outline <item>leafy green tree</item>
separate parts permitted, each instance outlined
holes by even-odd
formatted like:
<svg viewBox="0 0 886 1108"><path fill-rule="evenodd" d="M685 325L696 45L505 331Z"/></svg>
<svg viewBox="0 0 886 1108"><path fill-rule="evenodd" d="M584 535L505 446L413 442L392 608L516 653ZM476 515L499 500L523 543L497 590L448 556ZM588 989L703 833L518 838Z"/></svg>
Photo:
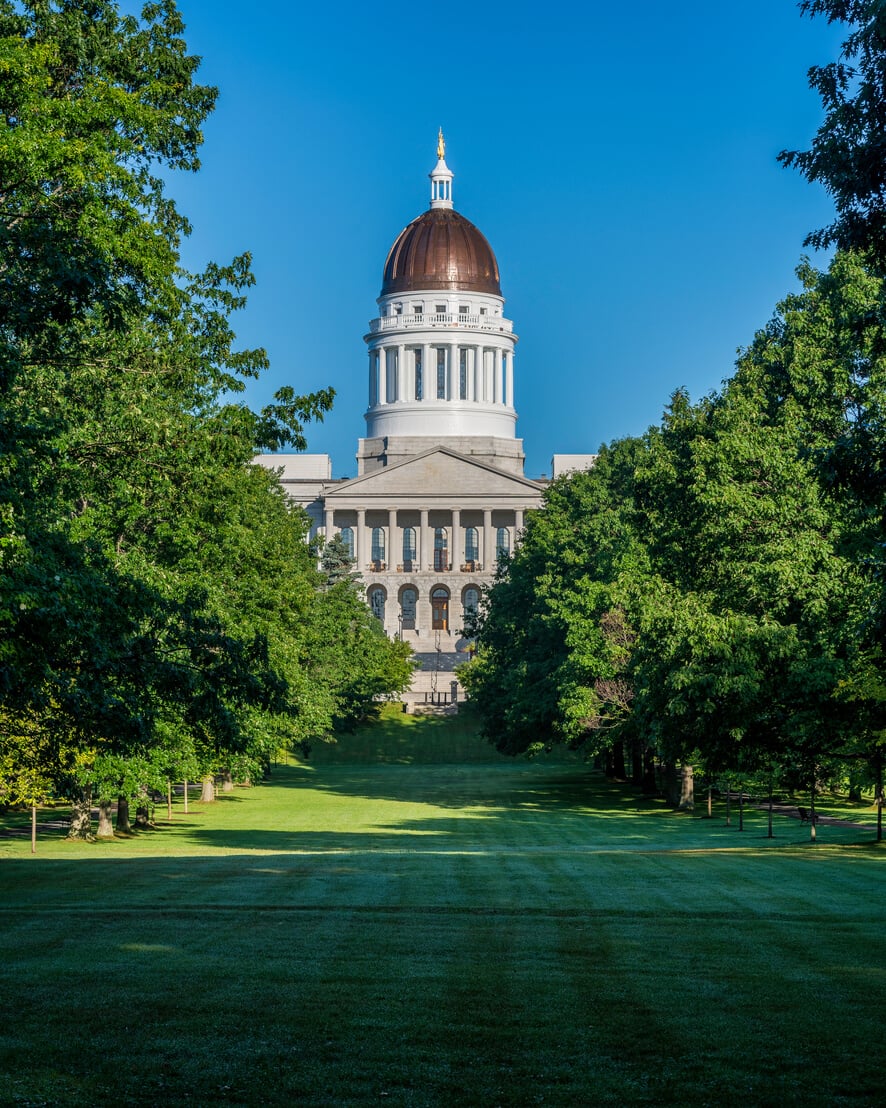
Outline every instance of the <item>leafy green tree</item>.
<svg viewBox="0 0 886 1108"><path fill-rule="evenodd" d="M778 156L782 164L798 168L808 180L821 183L834 199L838 216L834 223L807 236L806 242L817 247L835 245L843 249L873 249L881 263L886 261L886 166L882 153L886 137L886 16L881 0L805 0L799 5L803 14L825 17L828 23L845 23L849 31L838 60L809 69L809 84L820 96L826 114L809 151L784 151Z"/></svg>
<svg viewBox="0 0 886 1108"><path fill-rule="evenodd" d="M252 282L248 255L192 275L179 268L179 244L189 227L163 189L163 169L196 169L201 126L216 93L193 82L198 60L187 53L174 3L146 4L141 19L121 15L113 2L0 3L0 91L4 112L0 136L0 266L4 274L0 361L0 764L9 780L21 772L22 736L39 733L40 771L76 803L75 833L88 835L90 800L131 799L174 773L211 774L228 767L255 774L280 746L327 734L342 711L363 712L403 679L397 650L383 636L342 664L337 653L369 613L327 599L305 536L305 516L288 505L273 477L249 462L258 448L305 447L304 423L327 412L334 396L329 388L301 398L288 386L257 414L230 399L268 364L263 350L238 351L230 320ZM359 671L368 652L370 677Z"/></svg>
<svg viewBox="0 0 886 1108"><path fill-rule="evenodd" d="M331 586L347 580L355 580L361 575L354 570L357 561L352 555L348 545L339 532L323 545L320 558L321 568L326 578L327 584Z"/></svg>

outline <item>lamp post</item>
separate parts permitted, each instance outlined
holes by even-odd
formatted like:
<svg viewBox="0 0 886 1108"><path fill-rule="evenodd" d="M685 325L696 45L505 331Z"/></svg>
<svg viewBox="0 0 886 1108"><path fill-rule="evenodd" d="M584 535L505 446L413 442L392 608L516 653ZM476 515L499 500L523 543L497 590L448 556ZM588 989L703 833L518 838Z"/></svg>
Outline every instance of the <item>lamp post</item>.
<svg viewBox="0 0 886 1108"><path fill-rule="evenodd" d="M403 618L402 612L398 614L398 625L397 640L402 642L402 624Z"/></svg>

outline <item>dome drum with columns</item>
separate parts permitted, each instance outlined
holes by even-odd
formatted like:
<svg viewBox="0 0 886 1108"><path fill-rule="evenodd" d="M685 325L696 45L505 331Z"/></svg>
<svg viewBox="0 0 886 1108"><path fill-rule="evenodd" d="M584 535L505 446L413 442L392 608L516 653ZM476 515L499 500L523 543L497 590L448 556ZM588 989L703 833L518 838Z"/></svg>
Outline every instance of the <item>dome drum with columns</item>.
<svg viewBox="0 0 886 1108"><path fill-rule="evenodd" d="M528 511L540 506L544 483L525 478L522 442L515 436L514 355L517 338L505 314L497 262L489 243L477 228L453 209L452 183L441 132L431 182L431 206L398 235L385 262L377 315L364 338L368 348L368 401L365 437L358 442L356 478L332 481L330 461L325 455L267 455L255 461L279 470L282 487L305 507L312 521L311 535L341 535L352 551L369 605L389 633L409 640L426 669L416 673L411 699L421 704L433 680L437 696L459 691L452 664L468 646L461 633L485 586L492 582L498 557L516 546ZM442 658L446 680L439 678Z"/></svg>

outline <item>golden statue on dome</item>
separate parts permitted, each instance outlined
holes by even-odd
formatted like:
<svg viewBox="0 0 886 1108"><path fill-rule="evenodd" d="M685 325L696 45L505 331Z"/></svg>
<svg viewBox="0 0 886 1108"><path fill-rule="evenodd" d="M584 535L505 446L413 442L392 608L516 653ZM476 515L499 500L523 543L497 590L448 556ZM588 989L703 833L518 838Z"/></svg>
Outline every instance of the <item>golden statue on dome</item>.
<svg viewBox="0 0 886 1108"><path fill-rule="evenodd" d="M441 126L438 133L437 153L438 159L443 159L445 155L445 143Z"/></svg>

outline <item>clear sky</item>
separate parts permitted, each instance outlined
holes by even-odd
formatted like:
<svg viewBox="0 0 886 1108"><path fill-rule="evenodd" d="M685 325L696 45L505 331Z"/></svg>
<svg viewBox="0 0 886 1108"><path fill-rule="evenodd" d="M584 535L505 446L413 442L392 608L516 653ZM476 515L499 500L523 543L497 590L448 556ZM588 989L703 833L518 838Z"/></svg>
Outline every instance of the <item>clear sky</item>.
<svg viewBox="0 0 886 1108"><path fill-rule="evenodd" d="M192 268L251 250L258 283L236 325L242 344L266 347L272 370L246 393L250 404L261 405L284 383L304 392L332 384L339 395L325 425L309 428L309 450L333 454L334 476L351 476L367 398L367 358L362 337L375 311L385 254L401 229L426 208L438 126L444 129L457 209L484 232L498 257L507 313L520 337L515 360L515 394L529 477L549 473L551 454L585 452L658 421L672 390L684 385L695 398L717 387L783 295L794 288L805 233L830 221L832 208L824 192L775 162L781 148L806 148L822 117L818 98L807 86L806 69L836 57L840 31L800 16L794 0L598 2L384 5L263 0L180 0L190 49L204 58L199 78L220 88L218 108L206 126L202 172L172 181L172 193L195 226L184 255Z"/></svg>

